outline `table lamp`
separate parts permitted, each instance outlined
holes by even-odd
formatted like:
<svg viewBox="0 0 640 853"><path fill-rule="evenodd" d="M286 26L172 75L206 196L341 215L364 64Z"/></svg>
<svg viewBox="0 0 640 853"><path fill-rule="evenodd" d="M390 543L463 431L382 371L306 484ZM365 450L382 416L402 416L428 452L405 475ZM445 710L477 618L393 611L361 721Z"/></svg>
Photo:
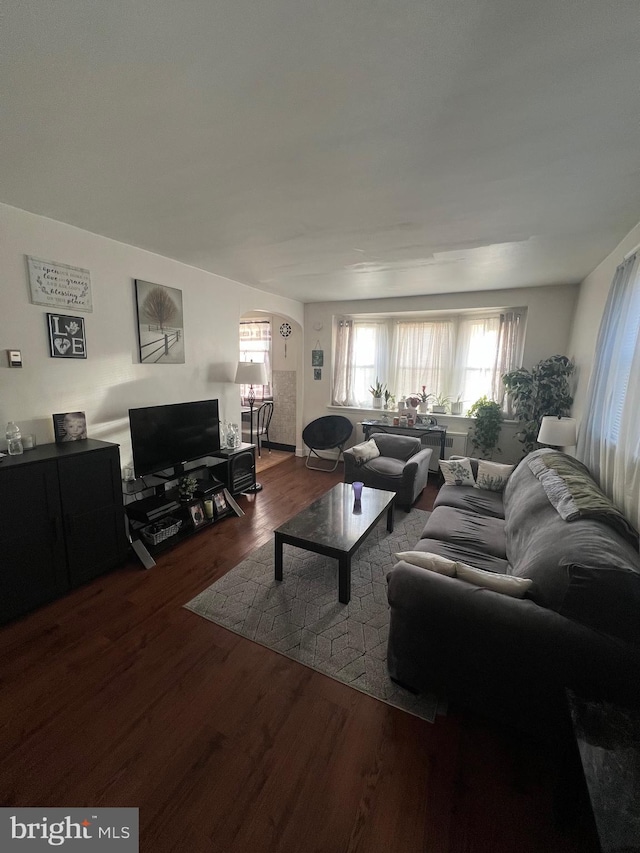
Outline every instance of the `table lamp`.
<svg viewBox="0 0 640 853"><path fill-rule="evenodd" d="M250 362L238 362L235 380L235 384L249 385L248 402L250 410L250 443L253 443L253 411L255 400L254 384L263 386L269 383L266 370L264 363L248 361Z"/></svg>
<svg viewBox="0 0 640 853"><path fill-rule="evenodd" d="M572 447L576 445L576 419L568 417L548 416L543 416L539 432L537 438L538 443L549 445L557 449L564 447Z"/></svg>

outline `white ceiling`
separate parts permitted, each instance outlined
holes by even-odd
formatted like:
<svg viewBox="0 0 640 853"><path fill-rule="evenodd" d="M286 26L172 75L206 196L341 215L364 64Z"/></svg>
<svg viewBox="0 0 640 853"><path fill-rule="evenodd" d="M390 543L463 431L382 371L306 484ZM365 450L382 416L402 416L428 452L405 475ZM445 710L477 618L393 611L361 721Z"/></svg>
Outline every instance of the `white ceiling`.
<svg viewBox="0 0 640 853"><path fill-rule="evenodd" d="M542 285L581 280L640 219L640 6L636 0L203 0L5 0L0 11L0 201L150 250L269 291L309 301Z"/></svg>

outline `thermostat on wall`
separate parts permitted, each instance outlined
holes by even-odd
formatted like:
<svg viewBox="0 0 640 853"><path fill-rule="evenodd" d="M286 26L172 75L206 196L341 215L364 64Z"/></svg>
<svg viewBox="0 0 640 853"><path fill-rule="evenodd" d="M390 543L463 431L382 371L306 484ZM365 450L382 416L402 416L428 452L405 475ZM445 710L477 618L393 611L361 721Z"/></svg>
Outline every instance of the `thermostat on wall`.
<svg viewBox="0 0 640 853"><path fill-rule="evenodd" d="M8 361L9 367L22 367L22 360L21 351L17 350L7 350Z"/></svg>

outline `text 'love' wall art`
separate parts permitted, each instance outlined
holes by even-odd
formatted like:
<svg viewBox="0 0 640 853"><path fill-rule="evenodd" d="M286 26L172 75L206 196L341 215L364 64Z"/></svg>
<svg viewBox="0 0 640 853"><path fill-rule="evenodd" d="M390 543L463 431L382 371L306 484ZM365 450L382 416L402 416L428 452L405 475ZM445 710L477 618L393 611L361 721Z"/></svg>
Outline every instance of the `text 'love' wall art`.
<svg viewBox="0 0 640 853"><path fill-rule="evenodd" d="M84 318L57 314L47 313L47 317L51 358L59 358L87 359L84 323Z"/></svg>

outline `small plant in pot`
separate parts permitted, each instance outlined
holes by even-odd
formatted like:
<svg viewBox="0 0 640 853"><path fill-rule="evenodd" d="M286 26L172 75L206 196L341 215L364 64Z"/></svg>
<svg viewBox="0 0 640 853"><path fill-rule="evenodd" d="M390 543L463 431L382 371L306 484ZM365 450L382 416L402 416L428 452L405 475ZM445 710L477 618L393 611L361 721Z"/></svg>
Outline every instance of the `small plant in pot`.
<svg viewBox="0 0 640 853"><path fill-rule="evenodd" d="M427 386L423 385L420 392L415 393L410 395L410 398L416 400L416 406L421 413L426 413L429 401L434 395L426 392L426 387Z"/></svg>
<svg viewBox="0 0 640 853"><path fill-rule="evenodd" d="M480 453L481 458L491 459L494 451L500 452L500 448L497 446L502 426L503 414L499 404L483 396L476 401L469 409L467 415L475 419L471 439L474 451Z"/></svg>
<svg viewBox="0 0 640 853"><path fill-rule="evenodd" d="M387 389L385 389L384 394L384 408L387 410L395 405L395 398L393 394Z"/></svg>
<svg viewBox="0 0 640 853"><path fill-rule="evenodd" d="M459 393L455 400L451 402L451 415L463 415L464 402L462 398L462 393Z"/></svg>
<svg viewBox="0 0 640 853"><path fill-rule="evenodd" d="M447 412L447 407L450 401L449 395L439 394L434 396L434 402L432 406L432 411L435 413L441 413L443 414Z"/></svg>
<svg viewBox="0 0 640 853"><path fill-rule="evenodd" d="M188 501L192 499L198 484L196 479L190 475L186 475L180 478L178 486L179 496L181 501Z"/></svg>
<svg viewBox="0 0 640 853"><path fill-rule="evenodd" d="M379 381L378 377L376 377L375 385L370 386L369 391L373 398L373 408L382 408L382 400L386 387L384 384Z"/></svg>

